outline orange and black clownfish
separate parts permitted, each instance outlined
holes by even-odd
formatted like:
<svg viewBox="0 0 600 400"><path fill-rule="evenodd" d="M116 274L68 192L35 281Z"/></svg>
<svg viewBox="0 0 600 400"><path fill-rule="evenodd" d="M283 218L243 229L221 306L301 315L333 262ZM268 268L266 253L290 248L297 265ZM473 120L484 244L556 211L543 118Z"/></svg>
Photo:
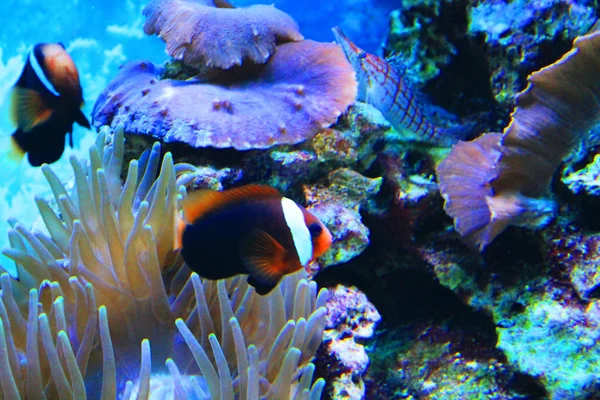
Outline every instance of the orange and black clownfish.
<svg viewBox="0 0 600 400"><path fill-rule="evenodd" d="M328 250L332 241L332 236L326 227L312 214L292 200L285 197L274 188L263 185L248 185L223 191L201 190L192 192L183 199L183 218L179 225L178 245L184 260L188 266L202 277L213 280L226 278L239 274L249 274L248 283L255 288L257 293L264 295L268 293L276 286L283 276L305 267Z"/></svg>
<svg viewBox="0 0 600 400"><path fill-rule="evenodd" d="M19 162L26 152L31 166L39 166L45 163L52 163L58 160L64 152L66 134L69 134L69 144L73 148L72 127L74 122L90 130L90 123L81 110L83 103L83 96L77 68L61 43L47 43L37 44L29 54L23 70L12 91L11 108L11 117L17 128L11 138L11 149L8 158Z"/></svg>

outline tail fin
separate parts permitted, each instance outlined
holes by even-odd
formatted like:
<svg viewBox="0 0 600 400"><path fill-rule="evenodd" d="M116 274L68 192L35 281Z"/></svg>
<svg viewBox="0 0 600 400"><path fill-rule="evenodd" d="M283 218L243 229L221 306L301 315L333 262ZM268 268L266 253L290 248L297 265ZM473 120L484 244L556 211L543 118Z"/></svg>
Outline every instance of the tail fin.
<svg viewBox="0 0 600 400"><path fill-rule="evenodd" d="M468 124L455 124L448 126L439 126L431 125L432 127L431 133L425 137L431 140L434 140L435 144L444 147L450 147L460 141L465 140L472 134L475 128L472 124L466 123Z"/></svg>
<svg viewBox="0 0 600 400"><path fill-rule="evenodd" d="M46 143L46 146L33 148L27 152L27 157L30 165L34 167L38 167L45 163L50 164L54 163L60 159L64 151L65 145L65 135L58 135L56 140Z"/></svg>
<svg viewBox="0 0 600 400"><path fill-rule="evenodd" d="M16 139L14 134L7 138L6 137L7 146L7 150L4 156L9 159L9 161L16 164L20 163L25 154L25 152L18 143Z"/></svg>

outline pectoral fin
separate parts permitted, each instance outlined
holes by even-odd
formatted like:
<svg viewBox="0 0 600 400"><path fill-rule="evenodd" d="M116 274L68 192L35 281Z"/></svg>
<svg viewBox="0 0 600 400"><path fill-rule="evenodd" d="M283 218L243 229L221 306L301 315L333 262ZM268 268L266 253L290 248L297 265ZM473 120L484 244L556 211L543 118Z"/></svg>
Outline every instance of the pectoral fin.
<svg viewBox="0 0 600 400"><path fill-rule="evenodd" d="M274 287L275 287L287 270L286 259L287 251L273 237L263 230L254 230L243 241L240 248L240 258L245 268L253 279L249 279L248 282L257 289L258 294L266 294ZM258 283L258 286L252 283ZM259 290L265 292L260 293Z"/></svg>
<svg viewBox="0 0 600 400"><path fill-rule="evenodd" d="M11 109L10 115L13 122L21 131L26 132L30 131L32 128L45 122L52 116L53 110L47 107L40 95L37 92L27 88L15 87L12 92Z"/></svg>

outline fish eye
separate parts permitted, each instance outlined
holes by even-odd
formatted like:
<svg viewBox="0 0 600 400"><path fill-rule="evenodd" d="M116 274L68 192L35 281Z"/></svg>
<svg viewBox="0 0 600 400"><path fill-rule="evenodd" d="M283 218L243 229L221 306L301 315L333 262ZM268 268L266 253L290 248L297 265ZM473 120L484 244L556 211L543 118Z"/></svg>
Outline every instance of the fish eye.
<svg viewBox="0 0 600 400"><path fill-rule="evenodd" d="M317 223L313 223L308 226L309 231L311 235L311 237L314 237L318 236L322 233L322 229L321 225Z"/></svg>
<svg viewBox="0 0 600 400"><path fill-rule="evenodd" d="M361 59L367 58L366 57L367 53L365 51L361 50L358 54L358 58Z"/></svg>

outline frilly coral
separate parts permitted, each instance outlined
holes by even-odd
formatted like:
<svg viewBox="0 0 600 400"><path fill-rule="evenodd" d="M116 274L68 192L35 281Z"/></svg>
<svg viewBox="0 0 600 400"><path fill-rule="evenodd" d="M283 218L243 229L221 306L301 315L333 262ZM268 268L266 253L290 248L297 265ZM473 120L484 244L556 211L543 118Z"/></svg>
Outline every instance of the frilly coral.
<svg viewBox="0 0 600 400"><path fill-rule="evenodd" d="M266 148L279 144L296 144L314 136L319 130L333 123L342 112L354 101L357 85L354 72L339 47L333 44L306 40L279 45L277 51L257 76L249 77L240 82L219 85L190 81L160 80L161 68L145 62L126 65L100 96L93 109L94 126L123 124L127 133L141 135L155 135L166 142L183 142L195 147L233 148L240 150Z"/></svg>
<svg viewBox="0 0 600 400"><path fill-rule="evenodd" d="M236 65L241 65L244 58L259 64L265 63L275 50L277 44L290 41L298 41L303 39L296 23L290 16L270 5L255 5L236 9L228 2L220 0L153 0L145 8L143 12L147 19L143 29L146 34L156 34L166 42L167 52L172 57L189 65L200 65L226 69Z"/></svg>
<svg viewBox="0 0 600 400"><path fill-rule="evenodd" d="M575 40L572 50L555 63L534 73L528 79L530 84L516 99L517 106L512 115L512 120L502 135L484 135L472 142L458 144L438 167L437 174L442 194L446 201L445 209L454 220L457 231L481 249L488 244L509 225L539 227L547 223L555 211L554 203L540 197L546 194L551 180L561 161L574 149L597 122L600 115L600 81L599 77L600 55L600 31L595 31Z"/></svg>
<svg viewBox="0 0 600 400"><path fill-rule="evenodd" d="M499 233L485 231L492 218L486 199L494 195L490 182L495 178L495 166L501 156L499 145L502 136L498 133L490 133L483 135L473 142L461 142L455 145L449 155L437 168L439 188L445 200L444 210L452 217L461 216L461 218L456 218L454 224L456 231L470 243L488 242L490 237L497 235ZM507 227L502 225L501 229Z"/></svg>

